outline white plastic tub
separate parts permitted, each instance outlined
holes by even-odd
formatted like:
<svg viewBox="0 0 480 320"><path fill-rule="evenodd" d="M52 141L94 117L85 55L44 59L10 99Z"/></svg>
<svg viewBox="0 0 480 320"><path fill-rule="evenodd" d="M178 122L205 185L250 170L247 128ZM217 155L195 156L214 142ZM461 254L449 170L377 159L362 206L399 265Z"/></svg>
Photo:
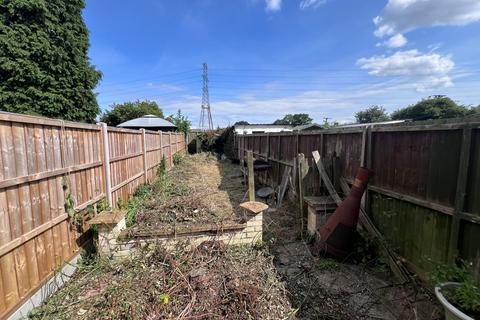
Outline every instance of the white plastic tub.
<svg viewBox="0 0 480 320"><path fill-rule="evenodd" d="M454 282L447 282L437 285L435 288L435 294L437 298L443 306L445 311L445 320L476 320L464 313L451 304L445 297L442 293L442 289L450 288L455 287L461 284Z"/></svg>

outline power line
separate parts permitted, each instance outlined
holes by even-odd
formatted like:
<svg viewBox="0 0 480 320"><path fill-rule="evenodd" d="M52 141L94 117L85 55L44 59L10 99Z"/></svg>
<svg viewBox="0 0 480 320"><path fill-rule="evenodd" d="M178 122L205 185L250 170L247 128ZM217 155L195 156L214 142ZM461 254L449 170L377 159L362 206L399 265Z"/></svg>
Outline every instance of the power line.
<svg viewBox="0 0 480 320"><path fill-rule="evenodd" d="M173 73L160 74L156 75L152 78L153 77L145 78L139 78L126 81L116 82L107 82L103 84L105 85L113 85L126 84L138 82L142 81L146 81L154 79L162 78L185 74L192 73L198 73L199 70L202 70L197 68L196 69L192 69Z"/></svg>

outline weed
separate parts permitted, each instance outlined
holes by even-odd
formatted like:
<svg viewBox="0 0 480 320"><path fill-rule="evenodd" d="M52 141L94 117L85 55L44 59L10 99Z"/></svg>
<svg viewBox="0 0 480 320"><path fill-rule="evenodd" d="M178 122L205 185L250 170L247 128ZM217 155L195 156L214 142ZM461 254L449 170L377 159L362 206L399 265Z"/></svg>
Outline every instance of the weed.
<svg viewBox="0 0 480 320"><path fill-rule="evenodd" d="M364 264L376 259L376 253L379 246L379 242L378 238L370 237L362 237L358 236L354 246L355 250L354 251L360 262Z"/></svg>
<svg viewBox="0 0 480 320"><path fill-rule="evenodd" d="M167 166L166 162L165 155L163 155L162 160L161 160L157 170L157 176L160 177L164 175L167 171Z"/></svg>
<svg viewBox="0 0 480 320"><path fill-rule="evenodd" d="M97 213L101 213L102 212L110 209L108 205L107 200L104 198L97 203Z"/></svg>
<svg viewBox="0 0 480 320"><path fill-rule="evenodd" d="M159 296L160 300L164 303L163 304L167 305L169 302L169 295L168 293L164 293Z"/></svg>
<svg viewBox="0 0 480 320"><path fill-rule="evenodd" d="M184 163L185 160L183 155L179 153L175 153L173 156L173 161L174 165L178 165Z"/></svg>
<svg viewBox="0 0 480 320"><path fill-rule="evenodd" d="M317 265L318 269L327 271L337 270L339 266L339 265L336 261L332 259L325 258L319 260Z"/></svg>
<svg viewBox="0 0 480 320"><path fill-rule="evenodd" d="M303 242L306 244L313 244L315 240L315 234L311 234L308 232L304 230L301 230L296 233L295 239Z"/></svg>
<svg viewBox="0 0 480 320"><path fill-rule="evenodd" d="M259 240L254 245L254 249L258 251L268 251L268 242Z"/></svg>

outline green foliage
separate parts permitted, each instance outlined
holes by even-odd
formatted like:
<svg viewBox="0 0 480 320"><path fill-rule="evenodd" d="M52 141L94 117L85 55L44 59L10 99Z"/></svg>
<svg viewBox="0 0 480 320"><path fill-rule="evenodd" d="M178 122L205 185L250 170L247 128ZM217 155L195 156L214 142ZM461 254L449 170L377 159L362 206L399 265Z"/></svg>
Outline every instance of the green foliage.
<svg viewBox="0 0 480 320"><path fill-rule="evenodd" d="M381 122L390 120L390 118L386 111L383 107L375 105L374 105L362 111L360 111L355 114L356 122L359 123L368 123Z"/></svg>
<svg viewBox="0 0 480 320"><path fill-rule="evenodd" d="M144 209L145 203L147 199L151 197L153 190L153 185L145 184L137 187L137 188L132 198L129 199L125 204L121 204L123 208L121 208L127 210L125 218L127 227L133 226L136 222L136 218L138 213Z"/></svg>
<svg viewBox="0 0 480 320"><path fill-rule="evenodd" d="M480 115L480 105L476 106L478 107L474 107L470 108L469 112L467 113L470 115Z"/></svg>
<svg viewBox="0 0 480 320"><path fill-rule="evenodd" d="M314 244L315 240L315 235L308 232L302 231L299 236L301 237L299 238L307 244L311 244L310 245Z"/></svg>
<svg viewBox="0 0 480 320"><path fill-rule="evenodd" d="M302 125L311 124L313 120L308 114L302 113L298 113L300 114L289 114L285 115L282 119L279 119L273 122L273 124L278 125L288 125L297 126Z"/></svg>
<svg viewBox="0 0 480 320"><path fill-rule="evenodd" d="M392 114L392 120L410 120L417 121L433 119L442 119L460 117L468 115L470 111L470 109L464 106L459 105L449 98L444 96L436 96L419 101L415 104L396 111Z"/></svg>
<svg viewBox="0 0 480 320"><path fill-rule="evenodd" d="M322 123L323 128L327 129L330 128L336 127L339 126L339 123L335 121L336 122L330 122L326 119L325 118L323 125Z"/></svg>
<svg viewBox="0 0 480 320"><path fill-rule="evenodd" d="M461 308L469 313L469 312L480 313L480 290L479 286L471 281L467 281L462 283L459 287L457 287L453 294L454 301L458 304Z"/></svg>
<svg viewBox="0 0 480 320"><path fill-rule="evenodd" d="M167 305L169 302L169 297L170 297L168 293L164 293L159 296L159 297L163 304Z"/></svg>
<svg viewBox="0 0 480 320"><path fill-rule="evenodd" d="M173 195L171 194L184 192L186 190L182 190L182 186L175 185L167 171L165 158L163 158L160 165L157 173L158 177L153 183L149 184L140 185L136 190L132 197L126 202L121 202L117 204L117 208L128 210L125 218L127 227L135 225L137 221L137 215L145 210L148 200L153 198L155 196L157 200L163 198L168 198ZM183 159L178 164L184 163Z"/></svg>
<svg viewBox="0 0 480 320"><path fill-rule="evenodd" d="M175 115L171 115L166 119L176 125L178 131L184 133L186 136L190 130L191 125L191 121L185 116L182 114L180 108Z"/></svg>
<svg viewBox="0 0 480 320"><path fill-rule="evenodd" d="M468 314L474 313L476 314L480 314L480 285L473 277L472 265L465 261L461 261L456 265L436 265L430 276L430 280L434 285L446 282L457 282L461 284L452 290L447 290L443 292L450 301L451 302L457 305Z"/></svg>
<svg viewBox="0 0 480 320"><path fill-rule="evenodd" d="M354 251L359 261L364 264L376 260L377 256L378 249L380 244L380 240L375 237L364 237L358 236L355 242Z"/></svg>
<svg viewBox="0 0 480 320"><path fill-rule="evenodd" d="M4 111L45 116L75 121L93 122L100 110L93 92L102 74L91 65L88 58L89 38L88 31L82 17L82 10L85 5L83 0L5 0L0 2L0 110Z"/></svg>
<svg viewBox="0 0 480 320"><path fill-rule="evenodd" d="M183 155L179 153L175 153L173 156L173 163L174 165L178 165L184 162L184 160L185 160Z"/></svg>
<svg viewBox="0 0 480 320"><path fill-rule="evenodd" d="M317 264L317 268L320 270L327 270L329 271L338 270L339 265L335 260L326 258L322 258L324 259L319 260Z"/></svg>
<svg viewBox="0 0 480 320"><path fill-rule="evenodd" d="M447 282L451 281L456 282L463 282L467 281L472 278L471 272L471 268L467 262L462 261L457 265L449 265L445 264L443 265L439 264L435 266L433 270L430 274L430 278L431 282L435 285L443 282Z"/></svg>
<svg viewBox="0 0 480 320"><path fill-rule="evenodd" d="M162 176L166 173L167 168L166 159L164 155L163 154L162 160L161 160L157 170L157 176L161 177Z"/></svg>
<svg viewBox="0 0 480 320"><path fill-rule="evenodd" d="M162 118L164 117L163 112L156 102L147 100L143 101L138 100L134 102L127 102L120 104L114 104L109 111L102 113L100 120L110 126L115 126L126 121L137 118L147 115L151 114Z"/></svg>
<svg viewBox="0 0 480 320"><path fill-rule="evenodd" d="M241 120L243 121L239 121L235 122L234 126L235 125L249 125L249 122L245 121Z"/></svg>

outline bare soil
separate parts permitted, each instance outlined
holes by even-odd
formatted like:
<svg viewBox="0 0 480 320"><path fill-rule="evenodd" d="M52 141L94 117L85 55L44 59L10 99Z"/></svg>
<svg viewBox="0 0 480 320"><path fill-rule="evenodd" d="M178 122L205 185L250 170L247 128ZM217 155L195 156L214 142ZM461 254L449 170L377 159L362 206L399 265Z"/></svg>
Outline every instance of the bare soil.
<svg viewBox="0 0 480 320"><path fill-rule="evenodd" d="M432 295L421 287L396 283L385 266L377 261L356 264L336 261L327 257L316 257L311 254L311 246L301 238L297 208L287 203L279 210L264 215L264 240L269 243L270 249L275 258L274 262L278 272L286 284L290 294L290 300L294 308L298 309L296 315L298 319L418 319L441 319L440 311Z"/></svg>

